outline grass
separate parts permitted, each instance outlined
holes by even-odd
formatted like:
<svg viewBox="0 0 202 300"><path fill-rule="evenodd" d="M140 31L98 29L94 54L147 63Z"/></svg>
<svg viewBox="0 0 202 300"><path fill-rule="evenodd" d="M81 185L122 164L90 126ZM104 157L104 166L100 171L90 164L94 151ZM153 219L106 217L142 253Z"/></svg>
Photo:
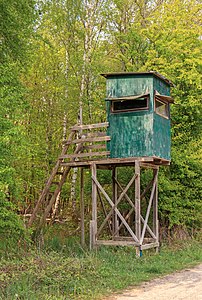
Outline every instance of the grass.
<svg viewBox="0 0 202 300"><path fill-rule="evenodd" d="M100 248L97 252L90 252L81 248L77 242L69 239L63 244L55 237L47 243L43 251L32 250L16 255L9 256L1 258L0 271L0 299L5 300L17 299L26 300L58 300L81 299L100 299L108 294L125 288L131 285L137 285L144 281L195 265L202 262L202 248L199 242L192 240L168 247L164 244L159 255L155 255L152 250L145 252L142 258L137 258L133 248L119 247L115 247L111 248L105 247Z"/></svg>

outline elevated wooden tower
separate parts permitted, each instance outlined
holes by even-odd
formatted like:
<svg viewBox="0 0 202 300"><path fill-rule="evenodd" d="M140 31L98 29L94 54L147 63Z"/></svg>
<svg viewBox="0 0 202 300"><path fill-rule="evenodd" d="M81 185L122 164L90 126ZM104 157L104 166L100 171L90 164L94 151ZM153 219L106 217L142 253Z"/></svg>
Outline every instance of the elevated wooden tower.
<svg viewBox="0 0 202 300"><path fill-rule="evenodd" d="M44 212L38 223L38 231L44 226L47 217L52 217L50 213L71 168L81 167L81 179L80 183L81 189L81 242L84 244L84 168L90 168L92 181L92 218L90 222L90 248L92 249L99 245L134 245L139 255L143 249L154 248L158 249L159 245L158 204L158 175L159 165L170 165L170 103L174 103L170 95L171 82L158 73L154 72L134 73L121 73L101 74L107 79L107 94L106 99L107 119L106 123L72 126L69 138L65 143L63 149L34 209L27 226L32 225L42 204L46 203ZM98 169L111 170L111 191L105 189L99 180ZM131 178L124 187L119 179L118 168L124 168L124 173L130 168ZM141 173L143 169L149 169L151 176L142 191L141 178Z"/></svg>

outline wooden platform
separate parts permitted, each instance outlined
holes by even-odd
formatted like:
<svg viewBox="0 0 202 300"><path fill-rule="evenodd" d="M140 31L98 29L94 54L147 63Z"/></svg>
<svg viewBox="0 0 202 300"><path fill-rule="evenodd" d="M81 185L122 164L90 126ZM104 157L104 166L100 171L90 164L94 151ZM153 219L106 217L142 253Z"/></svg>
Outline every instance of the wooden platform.
<svg viewBox="0 0 202 300"><path fill-rule="evenodd" d="M109 158L105 158L99 159L97 158L85 160L79 160L75 161L65 162L64 161L59 164L64 167L68 166L73 167L89 167L93 164L96 164L98 168L101 168L110 169L115 166L130 166L134 165L135 161L137 161L141 162L141 165L146 167L148 165L149 167L153 167L162 165L167 166L165 165L170 165L170 161L168 160L163 159L155 157L138 157L118 158L113 158L107 157ZM62 160L65 158L61 157L59 158Z"/></svg>

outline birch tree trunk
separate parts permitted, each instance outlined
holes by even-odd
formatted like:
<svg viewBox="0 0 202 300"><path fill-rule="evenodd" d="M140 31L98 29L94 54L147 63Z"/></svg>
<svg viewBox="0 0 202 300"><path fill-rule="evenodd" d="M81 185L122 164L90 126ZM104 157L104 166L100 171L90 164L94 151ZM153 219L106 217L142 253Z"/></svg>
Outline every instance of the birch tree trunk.
<svg viewBox="0 0 202 300"><path fill-rule="evenodd" d="M84 98L87 98L90 94L90 79L91 77L89 65L91 61L92 51L93 49L92 44L94 33L93 31L94 27L94 21L95 15L99 1L85 0L83 4L84 6L84 12L82 22L84 33L83 55L82 62L82 71L80 84L79 105L78 122L81 126L83 123L83 114ZM78 168L74 168L73 171L71 186L71 199L73 211L74 213L76 209L76 182L78 174ZM92 115L91 110L90 101L88 98L88 104L90 121L92 119ZM78 133L81 137L82 131Z"/></svg>

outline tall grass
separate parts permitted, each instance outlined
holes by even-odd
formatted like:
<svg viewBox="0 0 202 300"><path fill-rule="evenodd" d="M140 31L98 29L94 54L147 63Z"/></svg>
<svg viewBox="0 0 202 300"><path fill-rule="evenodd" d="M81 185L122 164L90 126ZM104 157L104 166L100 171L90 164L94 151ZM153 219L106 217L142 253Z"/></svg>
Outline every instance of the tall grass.
<svg viewBox="0 0 202 300"><path fill-rule="evenodd" d="M9 259L2 257L0 268L0 299L5 300L17 299L32 300L43 300L93 299L97 299L107 294L127 287L130 285L136 285L153 278L179 270L183 268L192 266L202 261L202 250L200 243L195 241L190 241L170 247L163 246L160 253L157 256L152 250L145 252L142 258L136 258L135 249L131 247L101 247L98 251L92 252L82 248L76 239L68 239L62 243L56 236L46 243L44 250L39 252L37 249L27 252L22 256L14 256Z"/></svg>

